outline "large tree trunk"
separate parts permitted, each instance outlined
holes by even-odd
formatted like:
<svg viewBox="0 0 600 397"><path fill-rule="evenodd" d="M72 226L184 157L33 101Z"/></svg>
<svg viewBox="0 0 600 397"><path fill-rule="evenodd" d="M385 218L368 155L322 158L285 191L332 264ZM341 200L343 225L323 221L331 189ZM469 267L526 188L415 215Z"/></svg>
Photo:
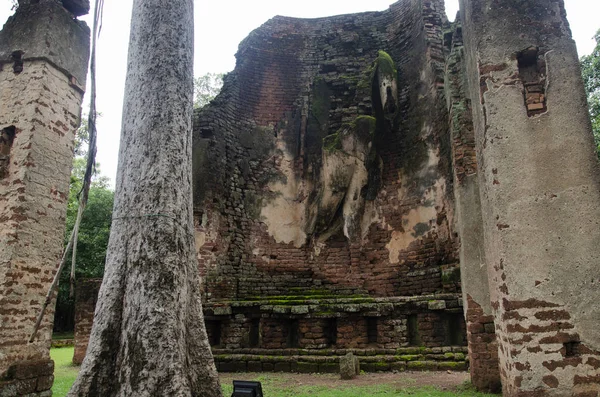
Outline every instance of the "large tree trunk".
<svg viewBox="0 0 600 397"><path fill-rule="evenodd" d="M221 396L221 391L203 320L199 288L199 275L194 253L191 182L191 134L193 79L193 0L134 0L120 151L113 220L104 278L99 297L87 355L69 396Z"/></svg>

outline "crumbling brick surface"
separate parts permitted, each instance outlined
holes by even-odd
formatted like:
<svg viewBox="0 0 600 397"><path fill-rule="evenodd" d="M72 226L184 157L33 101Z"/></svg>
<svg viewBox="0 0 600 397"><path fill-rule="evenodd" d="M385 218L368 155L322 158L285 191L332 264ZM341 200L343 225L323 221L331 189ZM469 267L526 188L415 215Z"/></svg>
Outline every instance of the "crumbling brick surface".
<svg viewBox="0 0 600 397"><path fill-rule="evenodd" d="M486 390L492 392L499 392L501 388L498 357L498 346L495 333L494 319L492 315L486 315L480 306L474 301L470 295L467 295L466 309L467 335L469 349L471 382L480 390Z"/></svg>
<svg viewBox="0 0 600 397"><path fill-rule="evenodd" d="M53 364L49 357L54 309L53 301L48 307L34 342L28 342L62 254L68 191L72 164L74 135L80 121L80 111L89 53L89 30L85 24L79 22L56 1L36 2L22 1L15 14L7 22L0 33L0 128L2 132L0 174L0 379L0 395L51 396Z"/></svg>
<svg viewBox="0 0 600 397"><path fill-rule="evenodd" d="M593 144L590 138L591 130L576 48L572 40L563 0L531 0L526 2L466 1L462 2L466 65L476 141L479 189L482 211L485 257L493 312L501 380L505 396L540 396L597 395L600 390L597 365L600 340L597 323L600 317L599 294L597 283L600 231L595 223L600 217L600 170Z"/></svg>
<svg viewBox="0 0 600 397"><path fill-rule="evenodd" d="M22 361L12 364L4 373L0 379L0 391L3 396L17 396L48 397L52 395L51 389L54 378L54 361L47 359L45 360Z"/></svg>
<svg viewBox="0 0 600 397"><path fill-rule="evenodd" d="M75 299L75 318L74 341L74 350L73 363L80 366L85 356L93 322L96 303L102 279L81 279L77 285Z"/></svg>
<svg viewBox="0 0 600 397"><path fill-rule="evenodd" d="M68 188L73 150L74 133L79 124L82 91L70 84L70 79L60 71L42 60L24 62L22 71L18 74L8 67L0 71L0 101L3 111L0 115L0 128L14 126L16 131L10 154L10 163L7 174L0 182L0 263L0 317L0 338L2 345L0 364L0 372L4 371L10 363L48 358L53 316L53 305L49 306L34 343L27 343L62 254Z"/></svg>
<svg viewBox="0 0 600 397"><path fill-rule="evenodd" d="M257 29L240 45L236 70L226 77L223 91L216 100L195 114L194 145L195 199L198 254L207 300L242 299L268 295L286 295L292 290L319 291L331 295L409 296L442 291L459 291L459 284L443 282L442 269L458 264L457 241L452 228L451 178L443 97L439 88L443 88L442 3L435 1L419 5L407 2L396 3L388 11L308 20L277 17ZM323 137L335 133L361 115L377 116L378 105L373 103L369 72L379 50L388 51L398 67L398 112L391 121L380 115L374 144L381 161L380 188L365 202L360 236L335 227L339 215L331 214L332 222L318 205L319 185L323 172ZM424 98L417 89L422 83L427 87ZM421 82L421 71L427 77ZM418 32L426 30L425 38Z"/></svg>

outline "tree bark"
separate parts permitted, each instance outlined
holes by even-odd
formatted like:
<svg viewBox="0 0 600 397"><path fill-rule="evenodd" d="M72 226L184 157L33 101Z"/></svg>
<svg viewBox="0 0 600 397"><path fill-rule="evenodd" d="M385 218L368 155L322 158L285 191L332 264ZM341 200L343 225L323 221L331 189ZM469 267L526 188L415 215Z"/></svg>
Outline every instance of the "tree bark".
<svg viewBox="0 0 600 397"><path fill-rule="evenodd" d="M103 283L99 293L94 322L86 357L69 396L197 396L210 397L222 395L204 324L199 289L200 285L193 238L191 175L191 147L193 84L193 0L134 0L114 212Z"/></svg>

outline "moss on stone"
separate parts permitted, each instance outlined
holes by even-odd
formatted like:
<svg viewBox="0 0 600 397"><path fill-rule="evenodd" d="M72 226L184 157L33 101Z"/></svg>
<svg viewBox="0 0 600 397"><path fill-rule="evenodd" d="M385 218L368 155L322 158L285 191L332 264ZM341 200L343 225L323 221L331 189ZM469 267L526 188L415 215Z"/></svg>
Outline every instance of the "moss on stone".
<svg viewBox="0 0 600 397"><path fill-rule="evenodd" d="M364 132L368 133L370 137L374 137L376 129L376 118L371 116L365 115L361 115L356 118L351 124L352 130L358 133Z"/></svg>
<svg viewBox="0 0 600 397"><path fill-rule="evenodd" d="M399 361L415 361L421 356L419 355L399 355L401 356L397 356Z"/></svg>
<svg viewBox="0 0 600 397"><path fill-rule="evenodd" d="M463 361L459 362L440 362L437 364L439 370L443 370L460 371L465 370L467 367L467 363Z"/></svg>
<svg viewBox="0 0 600 397"><path fill-rule="evenodd" d="M397 74L397 70L394 62L390 55L386 52L382 50L378 50L378 57L376 61L378 72L387 75L391 76L396 79Z"/></svg>

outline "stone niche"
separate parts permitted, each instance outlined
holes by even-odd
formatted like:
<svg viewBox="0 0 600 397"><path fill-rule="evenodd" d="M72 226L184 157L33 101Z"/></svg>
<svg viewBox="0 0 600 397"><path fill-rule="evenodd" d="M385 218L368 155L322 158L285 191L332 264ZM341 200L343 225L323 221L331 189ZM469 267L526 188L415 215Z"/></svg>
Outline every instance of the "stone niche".
<svg viewBox="0 0 600 397"><path fill-rule="evenodd" d="M205 305L205 319L209 336L218 369L223 372L238 371L337 372L339 358L351 352L359 357L361 368L366 371L407 370L465 370L467 366L467 352L462 301L453 294L413 297L315 299L308 297L298 297L285 302L278 300L235 301L227 304L223 302Z"/></svg>
<svg viewBox="0 0 600 397"><path fill-rule="evenodd" d="M448 27L442 1L399 1L383 11L305 20L276 16L251 33L239 46L236 69L226 76L220 96L194 114L193 161L195 228L207 327L220 370L336 370L338 357L350 351L361 357L361 366L364 370L465 368L465 326L461 308L458 239L455 229L451 146L444 88L444 64L443 29Z"/></svg>

